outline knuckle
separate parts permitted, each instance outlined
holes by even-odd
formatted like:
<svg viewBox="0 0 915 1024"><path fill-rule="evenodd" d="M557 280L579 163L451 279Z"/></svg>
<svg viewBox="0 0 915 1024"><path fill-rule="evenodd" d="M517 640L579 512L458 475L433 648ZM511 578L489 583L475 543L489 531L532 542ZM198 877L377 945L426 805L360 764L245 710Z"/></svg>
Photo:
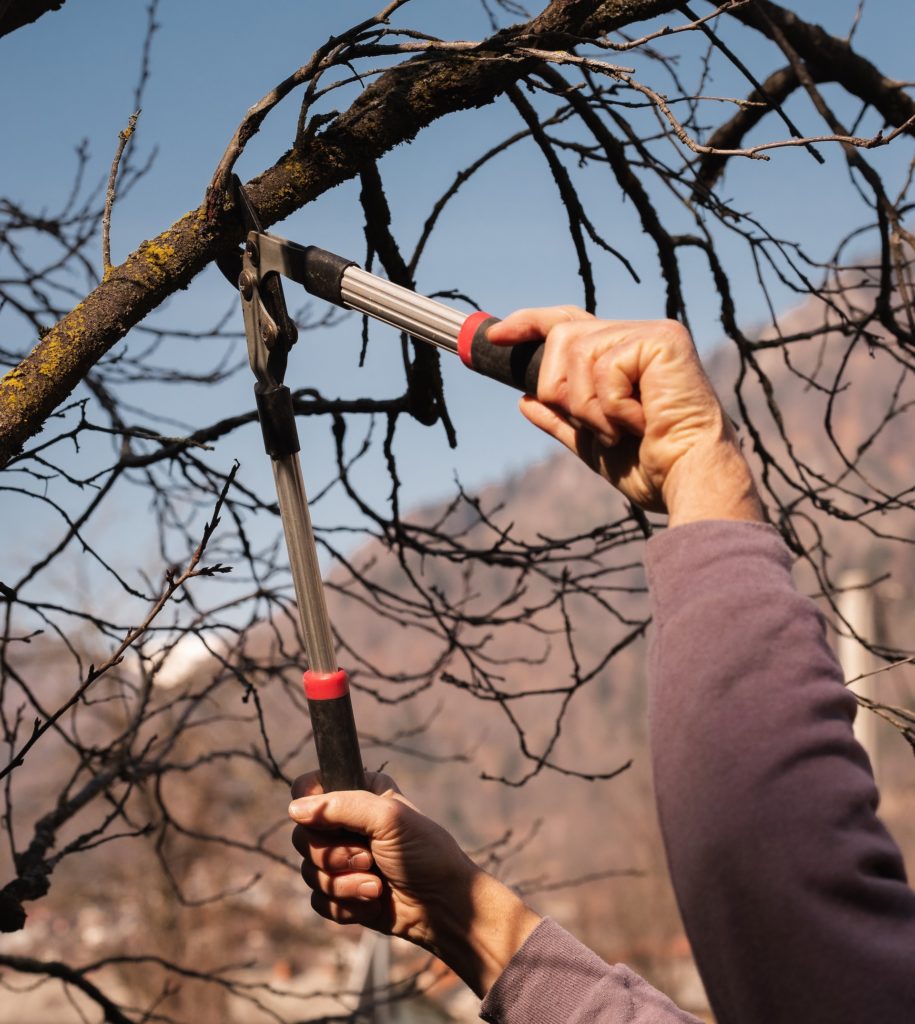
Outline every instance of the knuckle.
<svg viewBox="0 0 915 1024"><path fill-rule="evenodd" d="M311 889L316 889L316 872L313 864L307 859L303 859L300 869L300 873L303 880Z"/></svg>
<svg viewBox="0 0 915 1024"><path fill-rule="evenodd" d="M548 341L554 346L558 345L563 346L567 345L570 341L575 339L580 329L578 323L573 320L562 320L551 327L548 333Z"/></svg>
<svg viewBox="0 0 915 1024"><path fill-rule="evenodd" d="M302 856L306 856L309 846L309 842L307 833L301 825L296 825L292 833L291 840L293 848Z"/></svg>
<svg viewBox="0 0 915 1024"><path fill-rule="evenodd" d="M557 310L567 314L574 319L594 319L593 315L577 305L571 304L567 304L556 307Z"/></svg>
<svg viewBox="0 0 915 1024"><path fill-rule="evenodd" d="M313 911L326 920L332 921L336 921L336 906L321 892L314 890L311 896L311 904Z"/></svg>
<svg viewBox="0 0 915 1024"><path fill-rule="evenodd" d="M383 798L384 802L381 811L379 822L379 830L383 832L389 831L397 827L401 823L405 806L392 795Z"/></svg>
<svg viewBox="0 0 915 1024"><path fill-rule="evenodd" d="M655 327L668 344L679 349L693 350L694 346L690 333L686 327L678 321L673 319L666 319L655 322Z"/></svg>

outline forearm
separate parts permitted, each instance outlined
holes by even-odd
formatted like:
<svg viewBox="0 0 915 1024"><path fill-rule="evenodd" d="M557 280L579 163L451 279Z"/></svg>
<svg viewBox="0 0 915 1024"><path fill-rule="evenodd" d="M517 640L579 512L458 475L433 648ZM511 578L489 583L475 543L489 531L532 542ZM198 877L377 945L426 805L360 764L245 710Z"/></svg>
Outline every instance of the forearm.
<svg viewBox="0 0 915 1024"><path fill-rule="evenodd" d="M438 906L430 909L430 926L428 938L423 944L446 964L480 997L490 989L511 960L540 922L541 918L507 887L468 861L466 876L452 889L443 892Z"/></svg>
<svg viewBox="0 0 915 1024"><path fill-rule="evenodd" d="M875 816L876 792L865 755L851 735L854 701L841 684L841 673L825 641L823 625L813 604L796 593L790 581L787 553L774 531L759 524L707 522L678 527L650 543L649 570L656 623L653 652L652 743L659 811L672 877L694 952L720 1024L880 1020L884 1024L908 1021L915 1002L915 897L908 888L898 851Z"/></svg>

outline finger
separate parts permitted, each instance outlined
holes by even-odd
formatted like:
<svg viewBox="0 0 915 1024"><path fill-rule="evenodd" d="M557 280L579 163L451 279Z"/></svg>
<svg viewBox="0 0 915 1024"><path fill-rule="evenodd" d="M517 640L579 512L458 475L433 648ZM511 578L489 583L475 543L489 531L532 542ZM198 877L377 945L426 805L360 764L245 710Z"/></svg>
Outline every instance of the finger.
<svg viewBox="0 0 915 1024"><path fill-rule="evenodd" d="M389 793L401 794L401 790L393 778L385 773L366 771L365 776L367 790L378 795L383 795Z"/></svg>
<svg viewBox="0 0 915 1024"><path fill-rule="evenodd" d="M645 433L645 414L638 391L639 368L638 363L638 341L625 341L610 348L598 355L591 372L594 393L601 410L601 416L619 432L619 428L640 437Z"/></svg>
<svg viewBox="0 0 915 1024"><path fill-rule="evenodd" d="M323 788L320 779L320 773L317 771L312 771L297 777L293 782L291 788L291 793L294 798L302 797L323 792Z"/></svg>
<svg viewBox="0 0 915 1024"><path fill-rule="evenodd" d="M570 424L575 428L590 431L606 447L613 447L620 439L620 429L607 414L603 395L598 393L599 383L595 372L599 353L594 346L576 339L567 348L563 356L565 407Z"/></svg>
<svg viewBox="0 0 915 1024"><path fill-rule="evenodd" d="M531 396L524 396L519 403L520 412L534 425L556 439L571 451L578 454L577 438L578 432L572 424L555 410Z"/></svg>
<svg viewBox="0 0 915 1024"><path fill-rule="evenodd" d="M558 324L583 319L594 319L593 315L573 306L555 306L518 310L489 328L486 335L487 339L495 344L513 344L525 341L543 340L552 328Z"/></svg>
<svg viewBox="0 0 915 1024"><path fill-rule="evenodd" d="M520 403L521 413L533 424L556 439L586 464L590 468L603 476L607 476L604 461L608 451L613 450L603 443L591 429L579 429L562 414L527 395Z"/></svg>
<svg viewBox="0 0 915 1024"><path fill-rule="evenodd" d="M379 899L383 891L383 881L377 876L362 872L354 872L343 874L331 874L318 869L306 859L301 866L302 878L311 889L319 891L336 900L369 901Z"/></svg>
<svg viewBox="0 0 915 1024"><path fill-rule="evenodd" d="M366 902L365 901L340 903L328 897L319 891L312 891L311 904L316 913L326 919L343 925L352 924L357 924L369 927L375 926L383 917L384 909L380 901Z"/></svg>
<svg viewBox="0 0 915 1024"><path fill-rule="evenodd" d="M341 841L342 833L323 833L307 829L301 825L297 825L293 831L292 842L295 849L303 858L308 859L318 868L331 873L342 873L350 871L370 871L374 863L374 858L369 850L351 841L351 836L347 836L347 841Z"/></svg>

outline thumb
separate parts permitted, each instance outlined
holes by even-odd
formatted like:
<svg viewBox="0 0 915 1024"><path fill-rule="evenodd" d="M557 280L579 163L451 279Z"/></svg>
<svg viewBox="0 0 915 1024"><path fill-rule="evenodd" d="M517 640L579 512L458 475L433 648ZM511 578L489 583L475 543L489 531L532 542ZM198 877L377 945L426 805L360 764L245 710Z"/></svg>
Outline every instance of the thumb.
<svg viewBox="0 0 915 1024"><path fill-rule="evenodd" d="M342 791L305 797L293 800L289 806L289 816L298 823L314 829L325 830L344 829L372 837L389 828L395 811L394 802L387 794L381 796L364 791Z"/></svg>
<svg viewBox="0 0 915 1024"><path fill-rule="evenodd" d="M507 345L527 341L538 341L546 338L552 328L559 324L579 320L595 320L592 314L573 306L556 306L554 307L532 308L518 310L489 327L486 334L487 340L497 345Z"/></svg>

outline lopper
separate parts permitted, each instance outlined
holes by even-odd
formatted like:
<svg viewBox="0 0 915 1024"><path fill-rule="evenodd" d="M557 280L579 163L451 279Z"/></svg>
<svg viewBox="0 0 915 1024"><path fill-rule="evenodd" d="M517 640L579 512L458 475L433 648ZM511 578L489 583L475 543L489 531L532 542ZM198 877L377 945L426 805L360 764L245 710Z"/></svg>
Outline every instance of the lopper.
<svg viewBox="0 0 915 1024"><path fill-rule="evenodd" d="M280 277L285 276L315 296L382 321L419 340L458 355L467 367L527 393L535 393L544 344L534 341L504 348L488 342L485 331L498 320L485 312L466 314L365 271L353 262L314 246L303 246L263 231L256 213L239 181L235 179L236 194L247 233L244 251L220 259L219 267L241 295L249 360L255 376L255 397L266 451L270 455L309 668L303 676L323 786L327 791L366 788L346 672L337 663L302 474L291 392L283 382L289 353L298 332L287 312Z"/></svg>

